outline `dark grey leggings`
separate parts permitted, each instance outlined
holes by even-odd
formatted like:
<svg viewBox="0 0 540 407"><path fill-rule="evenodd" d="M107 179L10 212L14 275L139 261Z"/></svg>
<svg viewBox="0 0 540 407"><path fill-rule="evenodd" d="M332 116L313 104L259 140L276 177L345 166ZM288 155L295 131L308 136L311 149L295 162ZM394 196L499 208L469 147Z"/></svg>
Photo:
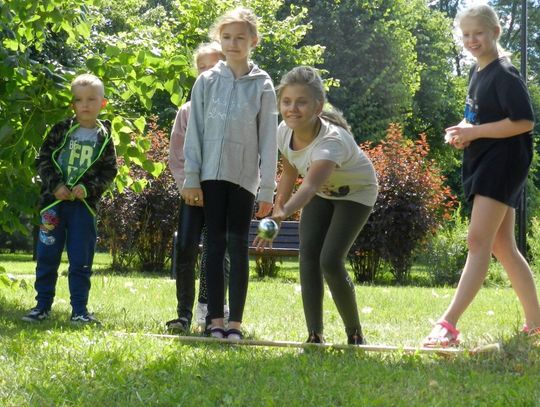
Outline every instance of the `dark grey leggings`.
<svg viewBox="0 0 540 407"><path fill-rule="evenodd" d="M300 222L300 275L303 304L308 332L323 333L323 302L324 288L323 275L328 285L334 301L344 323L347 334L350 335L360 328L359 316L356 302L354 285L345 267L346 256L354 241L365 224L373 208L350 201L324 199L316 195L303 209Z"/></svg>

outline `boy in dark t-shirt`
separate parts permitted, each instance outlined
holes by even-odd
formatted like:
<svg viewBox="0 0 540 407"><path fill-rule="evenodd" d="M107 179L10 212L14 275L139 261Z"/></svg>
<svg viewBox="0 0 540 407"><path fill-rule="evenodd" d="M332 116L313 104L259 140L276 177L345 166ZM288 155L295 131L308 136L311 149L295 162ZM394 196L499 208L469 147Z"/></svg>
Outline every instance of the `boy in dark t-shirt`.
<svg viewBox="0 0 540 407"><path fill-rule="evenodd" d="M110 122L97 120L99 112L106 104L103 83L96 76L85 74L75 78L71 85L75 117L56 124L47 135L36 160L38 174L41 180L40 209L41 220L37 250L36 280L35 284L37 305L21 319L28 322L39 322L49 317L55 294L55 289L62 252L65 245L69 261L68 280L72 310L71 321L79 323L98 322L87 308L93 259L96 241L96 227L95 216L99 199L117 174L116 154L112 139Z"/></svg>

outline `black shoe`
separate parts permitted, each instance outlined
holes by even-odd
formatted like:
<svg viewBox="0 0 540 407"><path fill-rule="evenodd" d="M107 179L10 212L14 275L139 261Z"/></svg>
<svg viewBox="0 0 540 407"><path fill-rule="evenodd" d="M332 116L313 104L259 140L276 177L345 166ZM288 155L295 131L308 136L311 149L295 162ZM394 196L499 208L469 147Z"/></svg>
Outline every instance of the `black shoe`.
<svg viewBox="0 0 540 407"><path fill-rule="evenodd" d="M365 345L366 343L365 339L362 334L361 330L356 330L353 334L349 335L348 336L348 344L353 345Z"/></svg>
<svg viewBox="0 0 540 407"><path fill-rule="evenodd" d="M49 318L50 314L50 310L41 309L36 307L36 308L31 309L27 314L22 317L22 320L28 322L40 322Z"/></svg>
<svg viewBox="0 0 540 407"><path fill-rule="evenodd" d="M227 333L223 328L219 327L210 327L209 330L209 337L219 339L226 339L227 337Z"/></svg>
<svg viewBox="0 0 540 407"><path fill-rule="evenodd" d="M185 333L189 332L190 326L190 321L185 317L181 317L176 319L168 321L166 323L167 330L168 330L175 333Z"/></svg>
<svg viewBox="0 0 540 407"><path fill-rule="evenodd" d="M310 331L308 338L307 337L306 343L324 343L324 340L322 335L320 334L318 334L313 331L311 333Z"/></svg>
<svg viewBox="0 0 540 407"><path fill-rule="evenodd" d="M237 329L231 328L226 330L226 335L227 339L235 341L239 341L243 339L244 337L241 331Z"/></svg>

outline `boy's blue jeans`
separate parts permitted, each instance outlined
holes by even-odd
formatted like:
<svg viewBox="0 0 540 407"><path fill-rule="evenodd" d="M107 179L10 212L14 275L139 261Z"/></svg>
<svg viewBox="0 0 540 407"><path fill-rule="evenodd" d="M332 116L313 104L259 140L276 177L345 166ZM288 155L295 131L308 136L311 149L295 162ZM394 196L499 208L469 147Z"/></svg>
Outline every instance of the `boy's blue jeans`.
<svg viewBox="0 0 540 407"><path fill-rule="evenodd" d="M70 300L74 315L87 313L87 305L91 283L90 279L96 242L96 226L95 219L82 201L76 200L74 201L63 201L42 213L37 251L36 279L35 283L37 306L40 309L50 310L54 299L59 267L64 246L66 247L69 262L68 277L68 282L70 293Z"/></svg>

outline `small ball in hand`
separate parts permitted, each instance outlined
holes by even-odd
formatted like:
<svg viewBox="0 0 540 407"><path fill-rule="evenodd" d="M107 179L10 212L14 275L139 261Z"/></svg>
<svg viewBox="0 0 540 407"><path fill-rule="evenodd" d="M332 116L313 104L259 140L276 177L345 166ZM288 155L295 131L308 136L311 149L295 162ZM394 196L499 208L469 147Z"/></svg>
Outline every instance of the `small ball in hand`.
<svg viewBox="0 0 540 407"><path fill-rule="evenodd" d="M277 235L279 230L279 226L273 219L269 218L264 218L259 222L258 231L257 235L264 239L270 240L274 239Z"/></svg>

